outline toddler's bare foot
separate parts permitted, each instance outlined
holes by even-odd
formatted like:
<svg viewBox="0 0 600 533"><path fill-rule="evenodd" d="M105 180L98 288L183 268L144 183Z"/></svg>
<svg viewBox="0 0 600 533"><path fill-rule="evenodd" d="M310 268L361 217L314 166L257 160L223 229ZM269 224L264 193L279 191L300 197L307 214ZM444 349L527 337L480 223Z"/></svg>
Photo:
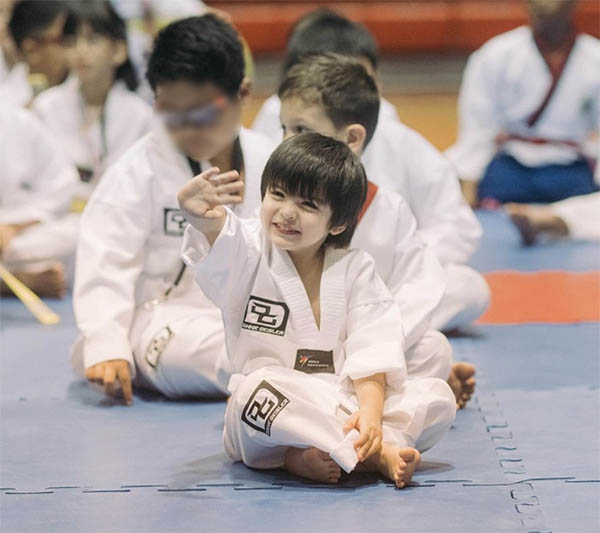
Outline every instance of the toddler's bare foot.
<svg viewBox="0 0 600 533"><path fill-rule="evenodd" d="M17 271L12 274L40 297L62 298L66 295L67 285L66 278L62 264L57 262L39 271ZM12 295L12 291L2 282L0 292L4 295Z"/></svg>
<svg viewBox="0 0 600 533"><path fill-rule="evenodd" d="M334 484L339 481L341 474L341 470L339 466L327 453L315 448L290 448L286 454L284 467L289 473L315 481Z"/></svg>
<svg viewBox="0 0 600 533"><path fill-rule="evenodd" d="M384 443L380 452L373 457L373 461L377 466L377 470L385 476L392 480L398 488L403 488L411 482L414 473L421 460L420 454L416 449L408 447L401 448L394 444Z"/></svg>
<svg viewBox="0 0 600 533"><path fill-rule="evenodd" d="M474 366L468 363L463 362L453 363L450 374L448 379L448 383L455 395L458 410L464 408L474 393L476 384L476 381L474 377L476 370Z"/></svg>
<svg viewBox="0 0 600 533"><path fill-rule="evenodd" d="M568 229L562 219L556 216L548 206L529 204L518 204L513 203L505 205L506 210L512 221L519 231L524 245L529 246L534 244L540 234L545 233L555 236L563 236L568 234Z"/></svg>

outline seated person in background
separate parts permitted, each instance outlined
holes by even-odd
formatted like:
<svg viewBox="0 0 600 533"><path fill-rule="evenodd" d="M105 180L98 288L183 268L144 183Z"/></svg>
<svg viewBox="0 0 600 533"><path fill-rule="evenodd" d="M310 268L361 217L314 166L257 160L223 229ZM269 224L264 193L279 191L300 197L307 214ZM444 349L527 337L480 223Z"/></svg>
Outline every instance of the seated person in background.
<svg viewBox="0 0 600 533"><path fill-rule="evenodd" d="M235 171L220 174L218 168L210 169L184 186L177 196L189 223L184 239L181 257L195 272L200 287L222 311L226 331L227 351L234 372L228 387L232 394L225 413L224 446L231 459L259 469L285 468L288 472L319 482L338 483L342 469L349 473L355 469L379 472L401 488L409 484L422 452L443 438L456 416L454 396L445 381L437 378L407 379L403 348L401 312L389 291L376 273L372 257L360 250L348 248L368 191L364 167L345 143L316 133L305 133L284 141L272 154L262 174L260 219L239 219L225 204L239 202L244 185Z"/></svg>
<svg viewBox="0 0 600 533"><path fill-rule="evenodd" d="M72 360L76 373L104 386L107 393L112 394L121 388L127 403L132 402L132 384L157 391L171 398L192 397L224 397L229 376L221 314L196 285L179 257L182 237L187 222L177 204L177 193L186 182L203 170L217 165L224 171L236 169L244 179L243 202L234 207L241 217L249 217L260 204L260 175L274 147L270 139L241 127L242 104L249 91L249 81L244 75L243 51L238 34L230 25L213 14L176 21L159 32L148 65L147 78L155 94L155 108L159 119L150 133L132 146L102 177L83 213L77 251L77 264L73 299L76 321L81 334L73 347Z"/></svg>
<svg viewBox="0 0 600 533"><path fill-rule="evenodd" d="M8 23L9 33L11 41L5 42L0 55L1 62L5 64L5 77L0 82L0 100L20 106L28 106L36 95L45 89L62 83L68 77L68 52L64 40L64 33L70 27L69 2L65 0L15 0Z"/></svg>
<svg viewBox="0 0 600 533"><path fill-rule="evenodd" d="M354 58L361 63L370 75L376 77L379 59L376 41L367 28L336 13L326 9L319 9L305 15L296 22L290 33L287 43L284 61L282 77L307 54L330 52ZM283 136L279 115L281 104L277 93L266 100L255 118L252 128L280 142ZM394 104L381 97L379 112L379 124L385 119L398 120L398 116ZM372 142L378 142L376 137Z"/></svg>
<svg viewBox="0 0 600 533"><path fill-rule="evenodd" d="M32 111L37 115L71 161L79 170L80 182L72 191L71 212L55 220L32 227L23 232L19 239L14 241L8 252L11 261L20 264L36 263L43 259L39 252L60 260L66 267L67 280L72 281L81 211L105 168L151 129L152 111L149 105L133 92L137 86L137 77L127 57L125 26L107 0L89 0L70 3L73 32L65 37L71 42L72 76L62 84L44 91L32 102ZM52 242L57 247L54 252L50 247Z"/></svg>
<svg viewBox="0 0 600 533"><path fill-rule="evenodd" d="M546 205L534 204L508 204L506 208L512 221L520 232L524 245L534 245L540 236L559 237L566 237L576 240L583 240L600 241L600 191L586 195L577 196Z"/></svg>
<svg viewBox="0 0 600 533"><path fill-rule="evenodd" d="M463 185L465 196L472 205L485 200L492 204L509 202L530 203L543 203L559 201L570 196L587 194L599 190L587 156L598 151L589 140L600 127L600 41L589 35L577 34L573 22L573 13L576 2L569 0L528 0L531 24L513 30L493 38L470 57L465 71L459 99L459 133L457 143L445 152L456 168Z"/></svg>
<svg viewBox="0 0 600 533"><path fill-rule="evenodd" d="M0 137L2 141L0 152L0 165L2 180L0 191L0 255L7 268L40 296L62 297L67 289L64 270L61 260L65 253L62 237L48 231L45 239L37 241L35 250L30 248L28 234L40 226L53 227L68 213L79 180L75 167L71 164L58 143L31 112L0 101ZM22 263L19 258L19 250L29 250L29 259L36 258Z"/></svg>
<svg viewBox="0 0 600 533"><path fill-rule="evenodd" d="M368 199L360 214L351 246L364 250L374 258L377 271L398 303L403 317L405 344L404 350L409 377L418 376L437 377L448 381L455 393L458 407L463 407L470 398L475 386L474 366L464 363L452 363L452 350L445 336L430 325L440 311L440 306L446 314L449 308L462 315L472 313L469 294L457 292L457 288L448 286L446 270L440 263L433 248L423 239L416 220L403 196L385 187L378 188L372 181L368 183ZM281 100L281 120L285 139L306 131L314 131L346 142L359 157L369 145L378 127L379 93L374 79L357 60L335 54L328 53L306 57L289 70L281 85L278 93ZM367 176L375 180L377 176Z"/></svg>
<svg viewBox="0 0 600 533"><path fill-rule="evenodd" d="M61 144L79 170L83 184L80 191L84 201L108 165L115 161L133 144L150 130L152 115L151 107L134 92L138 86L138 77L128 56L125 23L114 10L108 0L82 0L71 2L72 32L64 38L71 48L71 77L61 85L46 90L33 101L32 109Z"/></svg>
<svg viewBox="0 0 600 533"><path fill-rule="evenodd" d="M375 97L375 104L379 98L376 83L366 84L364 91L356 91L352 83L364 83L355 68L335 67L341 58L333 53L306 57L289 70L281 84L279 93L289 93L289 97L281 105L281 120L287 135L304 131L316 131L329 134L333 131L340 136L343 129L354 123L359 123L370 133L366 138L367 143L357 147L369 179L375 184L401 195L415 216L417 236L428 245L442 265L447 279L446 290L431 317L431 329L448 330L467 326L484 312L489 302L489 289L483 277L465 263L474 251L481 235L481 228L470 207L465 203L455 174L451 166L433 146L417 133L396 120L378 120L382 115L369 102ZM336 71L336 76L327 74L329 70ZM345 58L355 64L355 59Z"/></svg>

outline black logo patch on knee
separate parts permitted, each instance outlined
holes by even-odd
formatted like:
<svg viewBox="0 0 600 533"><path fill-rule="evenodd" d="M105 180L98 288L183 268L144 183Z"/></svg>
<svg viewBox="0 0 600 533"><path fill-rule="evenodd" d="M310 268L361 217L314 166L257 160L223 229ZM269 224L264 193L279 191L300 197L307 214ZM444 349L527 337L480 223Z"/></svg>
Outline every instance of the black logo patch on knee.
<svg viewBox="0 0 600 533"><path fill-rule="evenodd" d="M270 384L263 379L254 391L244 408L241 417L242 421L254 429L270 436L272 423L284 408L290 403L289 399Z"/></svg>
<svg viewBox="0 0 600 533"><path fill-rule="evenodd" d="M167 345L174 335L171 329L167 326L157 332L150 342L145 355L145 360L151 367L156 369L158 365L159 360Z"/></svg>

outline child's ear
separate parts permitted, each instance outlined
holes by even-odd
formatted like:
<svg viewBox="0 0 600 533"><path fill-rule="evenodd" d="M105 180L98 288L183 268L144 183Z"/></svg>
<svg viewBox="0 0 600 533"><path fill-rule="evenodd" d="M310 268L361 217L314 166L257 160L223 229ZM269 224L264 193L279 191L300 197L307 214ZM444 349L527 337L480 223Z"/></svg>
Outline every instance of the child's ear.
<svg viewBox="0 0 600 533"><path fill-rule="evenodd" d="M238 94L239 94L240 98L242 101L246 99L250 94L252 86L252 81L249 77L245 76L242 81L240 87Z"/></svg>
<svg viewBox="0 0 600 533"><path fill-rule="evenodd" d="M329 234L335 236L336 236L344 232L347 228L348 227L344 225L342 226L337 226L329 229Z"/></svg>
<svg viewBox="0 0 600 533"><path fill-rule="evenodd" d="M121 66L126 61L128 56L127 47L126 43L122 41L117 41L114 46L113 63L114 66L117 67Z"/></svg>
<svg viewBox="0 0 600 533"><path fill-rule="evenodd" d="M355 154L360 155L364 149L364 145L366 137L366 129L360 124L352 124L346 127L346 143Z"/></svg>

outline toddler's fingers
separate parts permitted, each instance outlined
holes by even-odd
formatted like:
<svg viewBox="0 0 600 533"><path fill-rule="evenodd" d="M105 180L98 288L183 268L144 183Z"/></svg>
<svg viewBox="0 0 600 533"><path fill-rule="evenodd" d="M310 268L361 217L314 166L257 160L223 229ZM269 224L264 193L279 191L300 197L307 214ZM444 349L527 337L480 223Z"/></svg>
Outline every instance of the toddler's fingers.
<svg viewBox="0 0 600 533"><path fill-rule="evenodd" d="M343 427L343 429L346 433L355 428L357 424L359 417L359 412L357 411L350 416L346 422Z"/></svg>
<svg viewBox="0 0 600 533"><path fill-rule="evenodd" d="M237 193L241 192L244 188L244 183L240 180L239 180L225 184L216 186L216 190L217 194L222 195L233 193Z"/></svg>
<svg viewBox="0 0 600 533"><path fill-rule="evenodd" d="M381 445L381 437L377 437L372 441L371 445L368 450L363 456L363 460L364 460L371 456L377 452L378 452Z"/></svg>
<svg viewBox="0 0 600 533"><path fill-rule="evenodd" d="M222 185L239 180L239 173L237 170L233 170L221 174L215 175L211 175L209 180L214 186Z"/></svg>

